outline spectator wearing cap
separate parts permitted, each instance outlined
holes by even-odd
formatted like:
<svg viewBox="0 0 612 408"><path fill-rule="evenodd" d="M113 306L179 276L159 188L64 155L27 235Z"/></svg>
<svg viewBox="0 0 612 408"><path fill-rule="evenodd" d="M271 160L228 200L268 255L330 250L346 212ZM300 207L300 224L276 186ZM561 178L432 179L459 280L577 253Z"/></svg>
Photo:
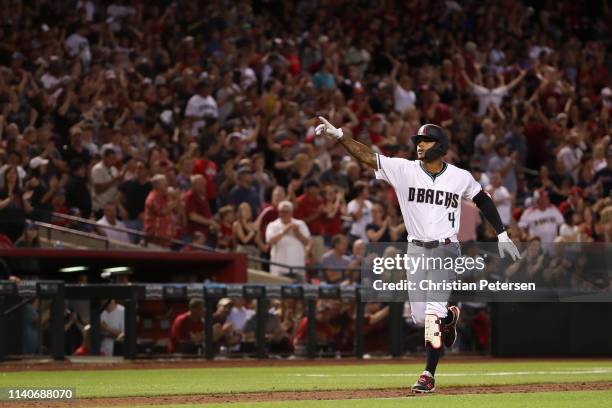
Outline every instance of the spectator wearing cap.
<svg viewBox="0 0 612 408"><path fill-rule="evenodd" d="M495 147L495 154L490 158L488 169L489 174L497 172L501 175L503 186L507 189L509 193L514 194L516 193L517 186L516 179L516 168L518 157L518 152L509 153L509 145L504 142L498 142Z"/></svg>
<svg viewBox="0 0 612 408"><path fill-rule="evenodd" d="M216 233L219 227L218 223L213 219L206 194L206 179L201 175L197 174L191 176L191 188L184 194L185 206L185 211L187 219L187 224L185 233L190 237L196 232L203 233L206 238L212 233Z"/></svg>
<svg viewBox="0 0 612 408"><path fill-rule="evenodd" d="M328 299L319 299L316 306L315 323L315 327L316 343L318 348L323 348L328 347L333 340L334 336L337 332L334 328L331 323L332 316L331 311L331 306ZM300 354L301 352L305 352L305 348L307 337L308 317L304 316L300 321L294 337L293 337L292 341L295 348L296 354Z"/></svg>
<svg viewBox="0 0 612 408"><path fill-rule="evenodd" d="M253 185L253 173L248 167L241 167L237 172L237 184L229 191L228 200L228 204L234 205L236 207L242 203L245 202L249 204L251 208L252 214L259 214L260 203L259 200L259 195Z"/></svg>
<svg viewBox="0 0 612 408"><path fill-rule="evenodd" d="M60 226L69 226L73 224L70 220L56 215L71 215L70 209L66 206L66 193L65 189L60 187L56 191L54 196L51 202L52 207L52 211L54 215L52 219L52 224Z"/></svg>
<svg viewBox="0 0 612 408"><path fill-rule="evenodd" d="M59 186L58 180L54 175L48 180L44 177L49 160L37 156L30 161L30 173L31 177L26 184L27 188L32 190L31 202L33 209L32 217L43 222L50 222L52 217L52 206L51 202Z"/></svg>
<svg viewBox="0 0 612 408"><path fill-rule="evenodd" d="M118 198L117 200L122 211L126 216L123 220L127 228L142 231L144 227L144 220L145 202L152 188L151 182L149 180L149 171L144 161L137 159L135 166L135 177L120 184L118 188ZM136 235L130 234L130 237L133 243L139 243L140 237Z"/></svg>
<svg viewBox="0 0 612 408"><path fill-rule="evenodd" d="M307 247L310 245L310 233L305 222L299 219L293 218L293 204L289 201L283 201L278 205L279 213L279 218L269 224L266 230L266 242L270 245L271 251L270 261L298 268L291 271L287 268L276 265L270 265L270 273L277 276L293 272L293 274L304 277L304 271L306 252Z"/></svg>
<svg viewBox="0 0 612 408"><path fill-rule="evenodd" d="M554 205L550 204L548 194L543 188L535 191L533 198L535 204L523 212L519 221L518 225L527 236L535 236L542 242L542 248L548 251L552 248L552 244L559 233L559 228L565 221L560 211Z"/></svg>
<svg viewBox="0 0 612 408"><path fill-rule="evenodd" d="M81 160L87 167L91 161L91 153L83 144L82 134L82 130L78 127L73 127L70 132L70 145L64 145L62 153L63 160L69 164L74 160L77 159Z"/></svg>
<svg viewBox="0 0 612 408"><path fill-rule="evenodd" d="M311 179L304 182L304 193L296 198L296 205L294 213L295 218L300 219L305 222L311 235L310 239L311 245L311 253L313 262L318 262L323 254L325 250L324 234L325 230L324 219L325 221L325 210L323 204L323 200L320 193L320 187L316 180Z"/></svg>
<svg viewBox="0 0 612 408"><path fill-rule="evenodd" d="M6 235L14 243L22 234L24 228L26 215L32 211L32 207L30 204L30 198L32 195L32 190L24 193L20 185L18 172L16 166L10 166L4 171L3 175L4 181L3 186L0 190L0 234Z"/></svg>
<svg viewBox="0 0 612 408"><path fill-rule="evenodd" d="M152 177L151 181L153 189L149 193L145 202L144 219L144 231L147 235L152 236L155 243L166 246L170 243L168 241L174 237L174 223L173 214L177 206L177 202L170 197L167 180L165 176L160 173Z"/></svg>
<svg viewBox="0 0 612 408"><path fill-rule="evenodd" d="M204 300L201 298L192 298L189 302L188 311L178 315L174 320L171 327L168 348L168 353L177 353L196 354L198 347L203 347L204 335Z"/></svg>
<svg viewBox="0 0 612 408"><path fill-rule="evenodd" d="M342 171L342 155L338 154L331 154L331 167L320 174L319 181L324 184L333 184L341 188L347 192L349 188L348 177Z"/></svg>
<svg viewBox="0 0 612 408"><path fill-rule="evenodd" d="M117 198L118 186L124 179L124 173L119 171L115 165L117 160L116 152L111 148L106 148L102 154L102 160L93 166L91 170L91 175L90 179L92 184L92 210L100 215L105 204L109 202L115 202Z"/></svg>
<svg viewBox="0 0 612 408"><path fill-rule="evenodd" d="M576 212L582 214L586 206L584 198L584 191L581 187L573 186L567 199L559 204L559 210L565 217L569 217L570 213Z"/></svg>
<svg viewBox="0 0 612 408"><path fill-rule="evenodd" d="M28 221L25 224L25 228L22 235L15 243L15 248L40 248L40 240L38 226L32 222Z"/></svg>
<svg viewBox="0 0 612 408"><path fill-rule="evenodd" d="M217 103L215 99L211 94L211 86L208 79L204 78L199 81L196 86L196 92L189 100L185 109L185 117L192 120L192 126L191 131L194 136L198 135L199 130L204 124L207 118L213 118L217 119L219 116L219 111Z"/></svg>
<svg viewBox="0 0 612 408"><path fill-rule="evenodd" d="M557 163L560 165L564 175L571 176L574 181L578 181L578 173L583 155L583 151L580 145L580 135L576 129L572 129L569 133L566 143L559 151L557 155Z"/></svg>
<svg viewBox="0 0 612 408"><path fill-rule="evenodd" d="M129 243L130 239L126 232L104 227L115 227L125 229L126 227L124 223L117 219L117 207L115 203L111 202L105 204L104 208L103 217L97 220L98 230L102 235L106 236L109 240L113 241Z"/></svg>

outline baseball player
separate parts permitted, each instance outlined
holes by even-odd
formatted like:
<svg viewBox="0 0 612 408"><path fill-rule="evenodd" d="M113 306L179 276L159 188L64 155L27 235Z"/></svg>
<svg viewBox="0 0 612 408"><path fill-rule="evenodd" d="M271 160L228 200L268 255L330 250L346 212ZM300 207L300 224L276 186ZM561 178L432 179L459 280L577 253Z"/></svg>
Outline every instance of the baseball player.
<svg viewBox="0 0 612 408"><path fill-rule="evenodd" d="M391 158L374 152L368 146L344 136L342 128L336 128L323 117L319 117L321 124L316 127L315 134L324 134L338 140L354 158L375 170L375 178L384 180L392 185L397 195L404 222L408 232L408 252L414 254L419 251L427 256L434 256L441 251L459 256L458 234L462 198L472 200L495 229L498 236L500 257L509 254L513 260L520 258L520 253L506 232L495 205L490 197L468 171L459 168L442 160L448 149L449 144L447 136L441 127L431 124L423 125L413 137L417 150L417 160L408 160L401 158ZM414 323L425 328L425 344L427 359L425 370L412 387L412 392L427 393L435 390L435 372L442 349L442 344L451 347L456 340L456 325L461 311L455 306L447 307L449 292L431 294L427 292L424 297L410 298L411 313ZM427 279L442 271L419 271L416 276L420 279Z"/></svg>

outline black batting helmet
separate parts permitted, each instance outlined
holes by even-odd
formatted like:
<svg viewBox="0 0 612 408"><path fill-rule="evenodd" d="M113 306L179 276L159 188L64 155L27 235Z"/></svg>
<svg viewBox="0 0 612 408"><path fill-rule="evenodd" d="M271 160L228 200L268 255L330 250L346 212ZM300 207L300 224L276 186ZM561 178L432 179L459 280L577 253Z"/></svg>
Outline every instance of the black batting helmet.
<svg viewBox="0 0 612 408"><path fill-rule="evenodd" d="M417 135L412 136L416 146L422 140L437 142L432 147L425 152L424 159L427 161L434 160L443 156L447 153L449 146L448 137L441 127L433 124L425 124L419 128Z"/></svg>

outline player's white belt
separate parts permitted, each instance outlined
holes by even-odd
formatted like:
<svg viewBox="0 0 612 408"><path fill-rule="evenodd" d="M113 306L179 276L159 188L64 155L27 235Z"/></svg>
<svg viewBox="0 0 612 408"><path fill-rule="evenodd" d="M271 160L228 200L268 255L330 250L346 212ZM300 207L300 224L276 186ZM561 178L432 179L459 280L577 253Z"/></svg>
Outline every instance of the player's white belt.
<svg viewBox="0 0 612 408"><path fill-rule="evenodd" d="M414 239L410 239L409 242L418 246L420 246L426 248L435 248L442 245L447 245L451 243L452 242L450 238L449 238L444 239L431 241L427 241Z"/></svg>

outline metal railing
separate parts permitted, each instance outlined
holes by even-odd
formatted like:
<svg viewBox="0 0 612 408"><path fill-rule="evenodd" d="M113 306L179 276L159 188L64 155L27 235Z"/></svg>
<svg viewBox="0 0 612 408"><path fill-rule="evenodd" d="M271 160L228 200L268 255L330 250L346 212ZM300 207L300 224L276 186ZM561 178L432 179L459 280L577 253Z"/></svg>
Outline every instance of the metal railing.
<svg viewBox="0 0 612 408"><path fill-rule="evenodd" d="M94 221L79 217L54 212L51 217L62 219L77 224L81 224L89 226L95 229L108 229L134 235L140 237L140 245L129 243L114 241L105 236L90 232L80 231L82 230L57 225L35 220L29 220L33 223L38 226L46 229L47 241L52 241L51 235L53 230L104 242L105 249L110 249L111 245L121 245L127 248L135 249L141 247L147 248L151 243L160 242L164 242L168 243L168 247L182 248L188 246L194 249L208 252L227 253L231 253L232 251L211 247L206 245L196 244L181 240L167 238L145 233L139 230L114 226L99 225ZM267 266L268 270L272 266L285 269L287 272L281 275L297 281L308 280L326 271L333 272L341 272L342 276L341 280L351 280L350 275L361 270L358 268L333 268L325 267L319 264L304 266L295 266L272 261L269 259L252 255L246 254L248 262L259 263Z"/></svg>

